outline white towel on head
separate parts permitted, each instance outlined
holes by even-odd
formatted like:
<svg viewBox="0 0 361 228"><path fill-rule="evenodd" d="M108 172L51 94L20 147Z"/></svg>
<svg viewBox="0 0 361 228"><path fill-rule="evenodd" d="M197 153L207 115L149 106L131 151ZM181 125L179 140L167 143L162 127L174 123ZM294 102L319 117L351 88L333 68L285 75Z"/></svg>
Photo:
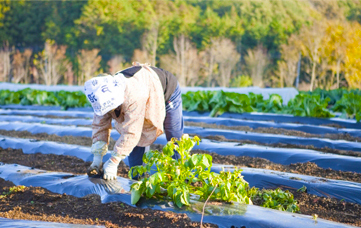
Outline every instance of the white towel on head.
<svg viewBox="0 0 361 228"><path fill-rule="evenodd" d="M84 92L86 96L90 102L93 108L95 115L102 116L108 112L116 108L124 102L124 93L126 85L125 82L125 78L123 74L118 74L114 76L109 75L101 77L95 77L85 82L84 87Z"/></svg>

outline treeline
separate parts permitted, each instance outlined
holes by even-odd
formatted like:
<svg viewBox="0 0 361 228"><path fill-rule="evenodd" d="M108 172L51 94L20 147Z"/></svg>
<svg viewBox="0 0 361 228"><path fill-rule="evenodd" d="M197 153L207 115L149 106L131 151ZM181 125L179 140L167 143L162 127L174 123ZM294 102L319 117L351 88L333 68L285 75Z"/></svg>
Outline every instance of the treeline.
<svg viewBox="0 0 361 228"><path fill-rule="evenodd" d="M73 1L14 1L6 0L0 2L0 41L2 45L0 52L0 80L19 83L70 84L83 84L85 80L101 72L113 73L130 65L132 61L146 62L168 70L175 74L182 86L246 86L275 87L294 86L299 64L300 66L300 89L312 90L317 87L328 89L343 87L361 88L361 2L357 0L299 0L289 1L265 0L261 1L245 0L222 1L140 0L127 1L123 0Z"/></svg>

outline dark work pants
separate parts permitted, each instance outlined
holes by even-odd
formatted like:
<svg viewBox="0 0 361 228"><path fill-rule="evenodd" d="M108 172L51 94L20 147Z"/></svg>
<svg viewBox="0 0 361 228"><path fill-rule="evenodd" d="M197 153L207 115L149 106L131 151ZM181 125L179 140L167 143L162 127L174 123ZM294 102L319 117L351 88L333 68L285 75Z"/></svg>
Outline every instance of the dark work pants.
<svg viewBox="0 0 361 228"><path fill-rule="evenodd" d="M164 123L164 129L166 136L167 141L174 137L180 139L183 134L184 127L182 109L182 105L181 90L178 84L176 89L170 98L168 103L166 105L166 115ZM130 168L134 166L142 165L143 163L142 158L145 151L145 147L140 147L136 146L133 150L128 156L129 166ZM174 159L178 159L181 157L177 151L173 151L175 152L173 156Z"/></svg>

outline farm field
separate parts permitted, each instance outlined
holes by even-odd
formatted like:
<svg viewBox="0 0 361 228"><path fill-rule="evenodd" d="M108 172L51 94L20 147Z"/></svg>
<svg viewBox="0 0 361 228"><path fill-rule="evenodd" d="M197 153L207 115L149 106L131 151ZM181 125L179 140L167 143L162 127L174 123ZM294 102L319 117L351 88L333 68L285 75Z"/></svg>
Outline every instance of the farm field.
<svg viewBox="0 0 361 228"><path fill-rule="evenodd" d="M251 187L270 189L280 188L292 192L300 208L300 213L292 213L269 209L258 206L261 202L254 201L254 205L234 205L219 203L207 205L203 225L210 227L258 227L262 224L268 227L296 227L305 226L334 227L361 226L361 147L358 123L347 122L347 126L341 128L331 127L332 119L328 126L314 124L302 124L299 117L293 122L291 118L284 122L257 120L257 115L252 119L243 120L241 114L232 118L222 116L213 118L193 112L184 112L186 124L185 133L199 136L202 140L199 146L194 147L193 153L203 153L213 155L213 172L218 172L223 168L230 170L240 166L243 170L242 174ZM102 225L108 227L140 226L175 227L199 227L203 203L197 202L189 208L184 207L179 209L169 202L143 199L135 207L130 204L128 166L122 161L118 170L119 179L112 183L97 178L88 178L85 173L92 159L89 149L91 145L91 126L92 111L61 111L51 107L36 106L26 109L21 106L1 106L0 113L0 163L0 185L1 191L9 194L0 199L1 210L0 217L15 219L94 225ZM161 136L151 148L160 150L166 142L165 137ZM110 151L119 135L116 131L112 131ZM16 185L24 187L10 188ZM328 119L323 119L326 125Z"/></svg>

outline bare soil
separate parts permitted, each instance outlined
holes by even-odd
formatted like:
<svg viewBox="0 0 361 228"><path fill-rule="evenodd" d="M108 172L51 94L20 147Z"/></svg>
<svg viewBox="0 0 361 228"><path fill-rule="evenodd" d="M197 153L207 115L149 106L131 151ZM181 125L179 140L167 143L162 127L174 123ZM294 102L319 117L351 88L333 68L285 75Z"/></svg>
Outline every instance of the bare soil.
<svg viewBox="0 0 361 228"><path fill-rule="evenodd" d="M219 164L232 165L240 167L244 167L259 168L294 173L314 176L331 179L352 181L361 183L361 174L353 172L340 171L329 169L320 168L317 164L311 162L303 163L297 163L289 165L283 165L275 163L263 158L256 158L245 156L240 156L228 155L226 156L202 150L195 150L191 153L205 153L210 154L213 158L213 163ZM91 147L91 139L88 137L81 137L65 136L49 135L45 133L35 134L25 131L8 131L0 130L0 135L4 135L13 137L24 138L46 141L51 141L87 146ZM6 157L5 154L0 153L0 159L4 159L3 162L10 163L16 163L12 156ZM31 156L40 156L40 154L36 155L27 155L24 160L35 161L39 158L34 158ZM124 171L129 170L125 164L119 166L119 170L122 173ZM162 150L163 146L155 144L150 147L153 149ZM110 139L109 149L112 150L115 142L113 139ZM58 171L53 169L49 163L49 167L42 168L47 170ZM26 166L29 166L40 168L30 164Z"/></svg>
<svg viewBox="0 0 361 228"><path fill-rule="evenodd" d="M258 145L271 147L286 148L294 148L305 149L316 150L322 152L335 154L351 156L357 157L361 157L361 153L359 152L342 150L334 149L326 147L321 148L317 148L312 145L298 145L290 143L291 144L278 143L274 143L270 144L257 142L256 141L246 140L226 139L224 136L220 135L214 135L212 136L203 137L199 136L199 137L215 141L230 142L237 142L240 144L238 145L249 144ZM194 134L189 134L192 135Z"/></svg>
<svg viewBox="0 0 361 228"><path fill-rule="evenodd" d="M10 196L0 200L0 217L4 217L16 219L30 219L57 222L62 222L82 224L94 224L105 225L108 227L138 226L157 227L195 227L200 224L190 222L189 218L185 215L179 215L172 213L134 208L121 203L113 203L101 204L99 196L91 195L80 198L52 193L42 188L27 187L23 192L10 195ZM300 209L300 213L308 215L316 214L321 218L352 225L361 226L361 205L323 197L319 197L295 191L292 191L299 204ZM14 163L50 171L66 172L76 174L85 174L90 162L86 162L75 157L49 154L23 154L21 150L12 149L0 149L0 161L7 163ZM13 186L11 182L7 182L0 178L0 192L9 192L9 187ZM118 175L126 178L129 169L122 161L118 169ZM138 218L135 222L133 218Z"/></svg>
<svg viewBox="0 0 361 228"><path fill-rule="evenodd" d="M192 222L186 214L180 214L156 210L133 207L119 202L101 203L100 196L95 194L91 194L81 198L76 197L64 194L59 194L53 193L43 188L37 187L26 187L15 193L10 194L0 199L0 217L13 219L32 220L76 224L99 225L104 225L107 227L172 227L199 227L200 223ZM13 183L0 178L0 190L5 193L9 193L11 187L15 185ZM205 224L206 227L218 227L215 225L209 224Z"/></svg>
<svg viewBox="0 0 361 228"><path fill-rule="evenodd" d="M296 136L308 138L326 138L336 140L344 140L348 141L361 142L361 138L352 136L351 135L342 133L338 134L327 134L323 135L306 133L301 131L284 129L280 128L272 128L274 127L267 128L261 127L257 128L253 128L246 126L229 126L213 124L202 123L194 122L185 122L186 127L187 126L191 126L207 128L220 129L234 130L241 131L249 132L262 133L274 134L283 135Z"/></svg>

